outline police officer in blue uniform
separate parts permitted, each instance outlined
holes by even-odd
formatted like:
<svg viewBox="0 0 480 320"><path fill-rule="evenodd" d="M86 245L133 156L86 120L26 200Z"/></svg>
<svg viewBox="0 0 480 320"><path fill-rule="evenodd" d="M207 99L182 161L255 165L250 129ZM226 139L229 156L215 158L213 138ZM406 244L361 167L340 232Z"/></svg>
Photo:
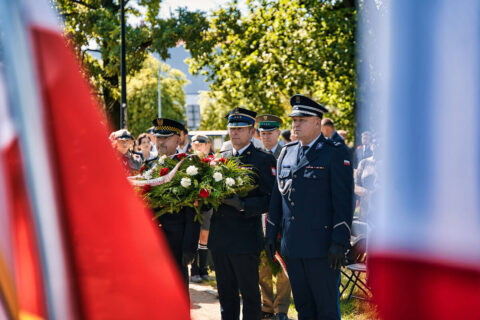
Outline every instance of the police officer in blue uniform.
<svg viewBox="0 0 480 320"><path fill-rule="evenodd" d="M186 207L177 213L166 213L160 216L157 220L159 225L162 229L174 258L185 281L188 287L188 265L192 263L197 250L200 231L200 226L199 222L194 220L195 214L194 210L190 207ZM155 139L156 147L160 156L164 155L172 157L176 154L176 150L180 136L180 132L185 128L182 124L174 120L163 118L153 119L154 128L153 132ZM157 209L153 208L154 212Z"/></svg>
<svg viewBox="0 0 480 320"><path fill-rule="evenodd" d="M251 140L253 136L256 112L241 108L236 108L227 115L229 135L232 143L232 149L221 153L224 158L238 157L239 161L251 168L254 182L258 187L250 191L245 198L236 196L225 200L211 218L208 247L211 251L216 273L217 286L221 308L222 320L238 320L240 316L240 302L239 291L242 296L243 312L243 320L259 320L261 313L261 303L259 287L259 261L260 253L263 248L263 236L261 214L267 211L274 182L276 161L273 156L255 148Z"/></svg>
<svg viewBox="0 0 480 320"><path fill-rule="evenodd" d="M266 252L271 259L276 251L275 239L281 231L281 252L284 257L289 275L295 304L300 320L340 319L338 286L340 281L340 268L345 264L345 253L349 247L350 231L353 212L353 172L348 151L345 145L325 138L321 133L321 117L327 109L309 98L301 95L291 97L293 128L299 140L285 146L278 160L277 169L278 174L272 194L266 232Z"/></svg>

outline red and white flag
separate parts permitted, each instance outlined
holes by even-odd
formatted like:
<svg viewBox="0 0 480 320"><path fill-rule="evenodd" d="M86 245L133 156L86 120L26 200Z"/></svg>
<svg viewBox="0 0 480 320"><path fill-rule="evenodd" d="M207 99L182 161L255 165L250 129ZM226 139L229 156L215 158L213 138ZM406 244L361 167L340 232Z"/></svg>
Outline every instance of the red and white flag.
<svg viewBox="0 0 480 320"><path fill-rule="evenodd" d="M177 270L163 236L152 219L152 214L136 195L124 176L122 166L111 147L105 122L87 85L80 73L80 68L57 25L57 20L46 0L11 1L0 0L0 25L2 32L1 43L8 97L4 105L15 121L9 141L2 143L2 172L0 186L7 191L7 198L0 205L8 205L8 210L0 211L0 219L10 220L14 270L17 310L8 313L10 320L12 312L22 312L48 319L189 319L189 305L185 286ZM0 272L0 284L5 283Z"/></svg>
<svg viewBox="0 0 480 320"><path fill-rule="evenodd" d="M365 2L361 23L362 33L361 46L360 79L366 79L360 86L367 94L363 120L374 119L371 124L380 141L377 155L379 190L378 205L369 213L372 226L368 249L369 278L382 319L480 319L480 310L477 305L480 300L480 127L478 123L480 116L480 27L480 2L474 0L458 1L449 0L433 1L402 0L398 1Z"/></svg>

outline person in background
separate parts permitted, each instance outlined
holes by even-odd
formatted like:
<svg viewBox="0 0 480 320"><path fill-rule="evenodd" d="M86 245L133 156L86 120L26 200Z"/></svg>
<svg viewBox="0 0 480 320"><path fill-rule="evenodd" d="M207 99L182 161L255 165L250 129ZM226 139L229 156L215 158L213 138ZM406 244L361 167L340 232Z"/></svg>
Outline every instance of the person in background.
<svg viewBox="0 0 480 320"><path fill-rule="evenodd" d="M213 280L213 278L209 276L207 267L208 247L208 240L211 217L213 213L213 209L203 211L203 220L200 229L200 233L197 254L192 264L190 281L196 283L200 283L204 280ZM192 147L194 152L202 158L213 154L212 149L212 142L207 136L201 135L196 135L192 137Z"/></svg>
<svg viewBox="0 0 480 320"><path fill-rule="evenodd" d="M256 122L258 126L257 130L260 132L260 138L264 146L263 150L271 154L277 159L279 155L281 150L278 139L279 139L280 133L279 127L283 122L279 117L272 115L261 115L256 118Z"/></svg>
<svg viewBox="0 0 480 320"><path fill-rule="evenodd" d="M189 279L188 274L188 265L192 263L197 250L200 230L200 224L194 220L195 212L193 208L188 207L184 207L179 213L165 213L157 218L158 223L163 231L175 260L188 288ZM180 134L186 128L180 123L170 119L163 118L153 119L155 140L159 156L165 155L172 158L175 154L180 140ZM158 211L158 208L153 208L154 213Z"/></svg>
<svg viewBox="0 0 480 320"><path fill-rule="evenodd" d="M347 141L347 131L345 130L337 130L338 134L343 138L346 143Z"/></svg>
<svg viewBox="0 0 480 320"><path fill-rule="evenodd" d="M344 139L335 129L334 123L332 119L328 118L323 118L321 124L322 128L321 129L323 134L325 138L329 139L335 142L339 142L345 144L345 140Z"/></svg>
<svg viewBox="0 0 480 320"><path fill-rule="evenodd" d="M134 138L129 131L125 129L121 129L112 133L110 137L113 147L120 153L122 162L129 175L136 174L142 165L142 161L139 155L133 153L132 151Z"/></svg>
<svg viewBox="0 0 480 320"><path fill-rule="evenodd" d="M296 134L292 129L291 131L290 138L291 142L297 141L298 139L297 135Z"/></svg>
<svg viewBox="0 0 480 320"><path fill-rule="evenodd" d="M150 139L151 148L151 152L153 152L157 154L158 156L158 152L156 148L154 133L154 128L153 126L149 128L148 128L146 133Z"/></svg>
<svg viewBox="0 0 480 320"><path fill-rule="evenodd" d="M287 129L288 130L282 130L281 137L282 135L282 139L284 143L284 145L285 145L291 142L290 135L291 137L291 131Z"/></svg>
<svg viewBox="0 0 480 320"><path fill-rule="evenodd" d="M259 280L262 296L262 319L288 320L288 310L290 305L291 289L290 283L287 276L276 262L276 268L272 269L273 267L266 256L262 255L260 261L259 276ZM279 128L283 122L279 117L272 115L259 115L256 120L261 139L265 147L264 150L273 155L277 160L282 150L278 142L280 132ZM276 294L274 294L273 287L273 278L276 278ZM268 216L268 212L261 217L265 220ZM281 269L274 275L274 269Z"/></svg>
<svg viewBox="0 0 480 320"><path fill-rule="evenodd" d="M139 154L143 162L149 166L150 162L154 161L156 160L158 155L157 152L153 152L151 146L151 140L148 134L147 133L143 133L138 136L137 141L138 147L139 145L140 150Z"/></svg>
<svg viewBox="0 0 480 320"><path fill-rule="evenodd" d="M355 193L359 198L359 205L358 218L362 221L367 221L369 209L373 195L378 189L378 166L380 162L378 160L378 143L371 143L372 156L361 160L355 174Z"/></svg>
<svg viewBox="0 0 480 320"><path fill-rule="evenodd" d="M177 148L177 153L192 153L192 147L189 141L188 136L188 130L185 126L184 129L181 131L180 136L179 144Z"/></svg>
<svg viewBox="0 0 480 320"><path fill-rule="evenodd" d="M368 131L363 131L361 135L361 140L362 144L358 146L357 147L355 151L355 161L354 165L356 169L361 160L372 156L371 143L371 133Z"/></svg>

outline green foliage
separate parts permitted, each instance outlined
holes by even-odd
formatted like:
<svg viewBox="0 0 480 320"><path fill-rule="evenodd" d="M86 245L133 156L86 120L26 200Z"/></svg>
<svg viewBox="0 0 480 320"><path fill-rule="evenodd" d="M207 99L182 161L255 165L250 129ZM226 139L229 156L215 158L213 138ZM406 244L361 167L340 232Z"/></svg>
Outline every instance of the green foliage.
<svg viewBox="0 0 480 320"><path fill-rule="evenodd" d="M210 101L206 100L202 106L203 112L207 114L202 123L203 129L217 129L225 127L222 117L233 107L241 105L261 113L273 113L286 119L291 109L289 99L293 94L300 93L311 96L328 107L331 112L330 117L337 121L338 128L347 129L353 134L354 123L355 79L355 44L356 10L352 1L247 0L248 15L242 16L235 0L228 6L215 12L210 21L210 27L196 44L192 53L193 58L189 60L191 71L196 74L204 74L211 83ZM215 119L211 114L219 115Z"/></svg>
<svg viewBox="0 0 480 320"><path fill-rule="evenodd" d="M119 126L120 90L120 5L118 0L81 0L77 1L65 0L51 0L56 6L59 12L65 21L65 32L67 36L87 70L89 80L102 98L108 115L114 127ZM126 6L125 16L127 21L126 30L126 53L127 75L132 76L143 67L143 63L149 53L158 52L163 60L168 58L168 48L174 47L181 38L187 43L187 49L208 25L203 12L190 12L183 8L178 9L169 19L159 19L159 13L161 0L139 0L135 2L125 0ZM97 52L102 56L100 60L93 58L91 52ZM129 19L135 19L139 23L128 24Z"/></svg>
<svg viewBox="0 0 480 320"><path fill-rule="evenodd" d="M142 69L133 76L127 79L127 88L128 106L127 110L128 124L128 128L134 136L137 136L148 128L152 126L152 120L158 116L158 74L160 67L163 74L161 80L162 117L164 117L182 122L185 122L184 116L185 94L183 88L188 82L185 75L180 70L172 69L167 65L162 63L152 56L148 56L144 62Z"/></svg>

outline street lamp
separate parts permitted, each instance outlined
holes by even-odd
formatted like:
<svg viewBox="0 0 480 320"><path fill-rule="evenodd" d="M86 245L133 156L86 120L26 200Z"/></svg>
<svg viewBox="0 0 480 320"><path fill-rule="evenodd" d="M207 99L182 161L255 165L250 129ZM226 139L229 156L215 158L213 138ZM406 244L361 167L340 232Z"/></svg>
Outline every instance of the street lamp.
<svg viewBox="0 0 480 320"><path fill-rule="evenodd" d="M125 15L124 0L120 0L121 18L121 95L120 118L120 129L126 128L127 124L127 120L126 113L127 109L126 92L126 69L125 46Z"/></svg>

